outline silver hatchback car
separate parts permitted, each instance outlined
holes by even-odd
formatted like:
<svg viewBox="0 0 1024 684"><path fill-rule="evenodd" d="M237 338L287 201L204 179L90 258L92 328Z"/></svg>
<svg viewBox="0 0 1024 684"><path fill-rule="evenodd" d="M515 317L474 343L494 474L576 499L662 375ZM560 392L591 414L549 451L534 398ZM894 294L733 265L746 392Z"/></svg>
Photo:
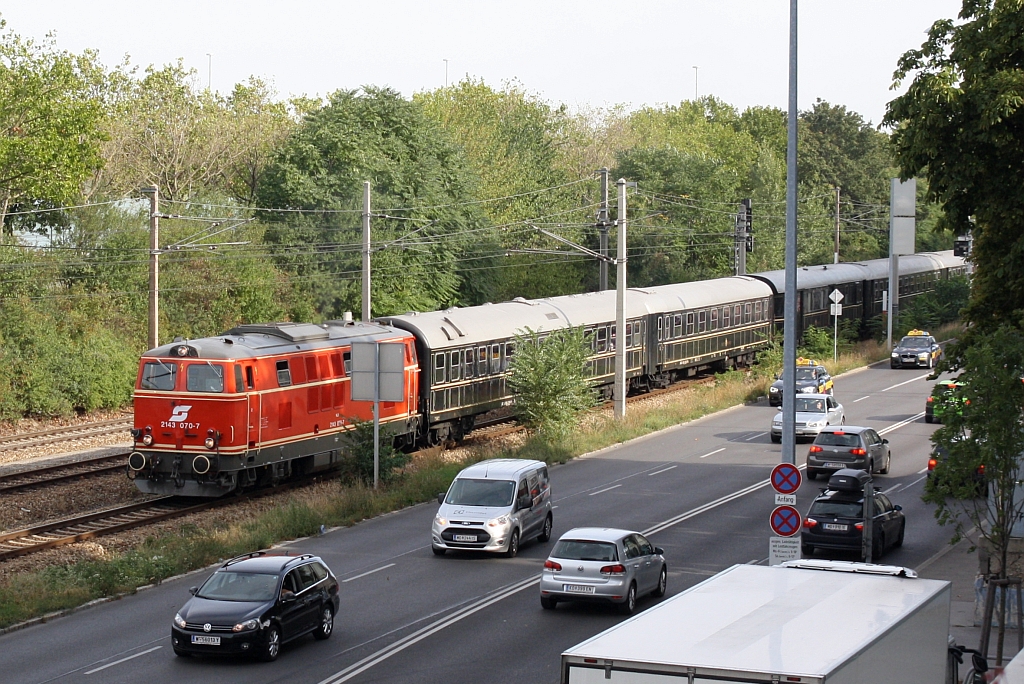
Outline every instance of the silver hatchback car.
<svg viewBox="0 0 1024 684"><path fill-rule="evenodd" d="M610 602L617 605L623 614L634 613L637 597L650 593L657 597L665 595L667 580L667 566L662 549L654 546L641 533L613 528L576 528L566 533L559 539L545 563L540 582L540 600L544 609L554 609L559 601L591 601Z"/></svg>

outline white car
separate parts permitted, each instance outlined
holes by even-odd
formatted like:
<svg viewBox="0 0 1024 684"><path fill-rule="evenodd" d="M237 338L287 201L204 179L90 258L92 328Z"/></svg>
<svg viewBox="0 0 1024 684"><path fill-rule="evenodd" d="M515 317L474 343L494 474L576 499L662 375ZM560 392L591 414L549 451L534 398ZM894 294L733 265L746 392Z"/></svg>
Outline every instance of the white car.
<svg viewBox="0 0 1024 684"><path fill-rule="evenodd" d="M816 437L825 426L845 424L845 414L843 406L836 401L833 396L822 394L800 394L795 397L796 404L795 433L796 437ZM782 410L779 406L779 411L773 419L770 433L772 442L777 443L781 442L782 436Z"/></svg>

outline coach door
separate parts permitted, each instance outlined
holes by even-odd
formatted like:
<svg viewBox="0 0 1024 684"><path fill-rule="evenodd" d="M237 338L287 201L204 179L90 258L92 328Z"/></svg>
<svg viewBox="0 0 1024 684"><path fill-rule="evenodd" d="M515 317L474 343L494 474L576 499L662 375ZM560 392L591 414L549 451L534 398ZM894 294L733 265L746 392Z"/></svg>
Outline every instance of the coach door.
<svg viewBox="0 0 1024 684"><path fill-rule="evenodd" d="M261 393L255 391L255 368L251 365L246 365L244 369L245 379L245 388L248 405L248 449L259 449L261 441L262 414L261 407L262 397Z"/></svg>

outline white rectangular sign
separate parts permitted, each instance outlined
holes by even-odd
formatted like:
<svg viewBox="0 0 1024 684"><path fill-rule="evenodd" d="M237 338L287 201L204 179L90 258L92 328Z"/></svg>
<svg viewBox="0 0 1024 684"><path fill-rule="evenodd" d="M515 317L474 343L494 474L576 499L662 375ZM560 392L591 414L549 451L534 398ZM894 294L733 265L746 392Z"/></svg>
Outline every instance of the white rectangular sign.
<svg viewBox="0 0 1024 684"><path fill-rule="evenodd" d="M787 494L775 493L775 506L784 505L788 505L795 506L797 502L796 494Z"/></svg>
<svg viewBox="0 0 1024 684"><path fill-rule="evenodd" d="M842 316L843 305L840 303L830 304L830 316Z"/></svg>
<svg viewBox="0 0 1024 684"><path fill-rule="evenodd" d="M379 400L387 402L401 402L405 400L404 369L404 343L395 343L353 342L351 348L351 397L353 401L373 401L375 397L375 384L379 376ZM380 366L378 375L376 366L378 345Z"/></svg>
<svg viewBox="0 0 1024 684"><path fill-rule="evenodd" d="M890 254L913 254L915 250L916 227L915 223L916 207L916 179L908 179L905 183L895 178L891 180L890 227Z"/></svg>
<svg viewBox="0 0 1024 684"><path fill-rule="evenodd" d="M775 566L787 561L800 559L800 537L797 535L792 537L780 537L774 536L769 539L770 544L769 555L769 566Z"/></svg>

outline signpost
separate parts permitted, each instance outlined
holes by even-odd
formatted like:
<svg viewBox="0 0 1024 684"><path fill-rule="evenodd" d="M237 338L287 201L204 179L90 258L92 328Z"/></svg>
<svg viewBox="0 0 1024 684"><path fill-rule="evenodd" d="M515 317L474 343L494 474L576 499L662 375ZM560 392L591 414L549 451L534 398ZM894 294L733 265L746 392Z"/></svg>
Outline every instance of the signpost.
<svg viewBox="0 0 1024 684"><path fill-rule="evenodd" d="M830 313L834 318L834 361L837 361L837 347L838 325L838 317L842 315L842 306L841 302L844 296L837 288L830 293L829 298L833 303L830 306Z"/></svg>
<svg viewBox="0 0 1024 684"><path fill-rule="evenodd" d="M403 402L405 398L404 370L405 366L405 345L399 342L353 342L351 346L351 375L350 388L352 401L373 401L374 475L374 488L378 488L379 478L379 401Z"/></svg>
<svg viewBox="0 0 1024 684"><path fill-rule="evenodd" d="M802 528L802 518L796 508L796 493L802 483L802 474L794 464L782 463L773 468L769 480L775 492L775 502L777 506L772 512L769 520L771 528L776 536L770 537L769 565L777 565L788 560L796 560L800 558L800 541L796 536Z"/></svg>

